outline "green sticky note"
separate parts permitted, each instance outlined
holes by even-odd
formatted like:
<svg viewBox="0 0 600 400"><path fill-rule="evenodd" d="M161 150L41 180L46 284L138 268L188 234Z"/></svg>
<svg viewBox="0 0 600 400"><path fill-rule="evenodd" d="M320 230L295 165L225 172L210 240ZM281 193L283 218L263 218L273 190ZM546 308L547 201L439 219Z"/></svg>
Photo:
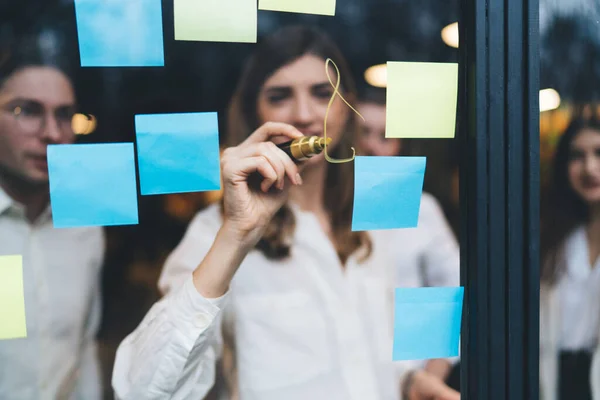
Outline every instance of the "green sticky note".
<svg viewBox="0 0 600 400"><path fill-rule="evenodd" d="M324 15L331 16L335 16L336 0L259 0L259 9L262 10L287 12Z"/></svg>
<svg viewBox="0 0 600 400"><path fill-rule="evenodd" d="M7 339L23 338L27 336L26 326L25 309L23 279L22 256L18 255L11 255L9 256L0 256L0 340Z"/></svg>
<svg viewBox="0 0 600 400"><path fill-rule="evenodd" d="M387 62L387 97L386 120L386 138L453 138L455 133L458 87L458 64L453 63Z"/></svg>
<svg viewBox="0 0 600 400"><path fill-rule="evenodd" d="M256 0L174 0L174 22L175 40L192 41L229 42L256 43L257 39L257 17Z"/></svg>

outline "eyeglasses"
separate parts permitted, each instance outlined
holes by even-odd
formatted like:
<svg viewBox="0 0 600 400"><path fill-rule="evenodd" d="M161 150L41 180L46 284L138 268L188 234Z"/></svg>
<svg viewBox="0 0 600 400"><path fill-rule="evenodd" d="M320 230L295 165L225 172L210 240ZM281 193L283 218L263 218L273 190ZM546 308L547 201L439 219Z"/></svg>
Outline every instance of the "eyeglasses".
<svg viewBox="0 0 600 400"><path fill-rule="evenodd" d="M24 101L18 104L9 104L1 109L6 112L11 114L16 121L19 127L24 134L32 135L39 134L46 127L46 123L48 123L47 112L45 108L41 103L33 101ZM50 112L53 116L56 125L61 134L66 135L73 134L72 125L72 121L75 110L73 106L61 106Z"/></svg>

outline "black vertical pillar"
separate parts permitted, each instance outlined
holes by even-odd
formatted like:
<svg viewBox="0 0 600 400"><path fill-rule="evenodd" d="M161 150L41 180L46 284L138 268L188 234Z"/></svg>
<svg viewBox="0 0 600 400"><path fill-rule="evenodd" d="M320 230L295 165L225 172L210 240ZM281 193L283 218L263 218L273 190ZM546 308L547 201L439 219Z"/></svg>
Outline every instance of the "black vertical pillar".
<svg viewBox="0 0 600 400"><path fill-rule="evenodd" d="M466 289L462 344L462 399L473 400L536 400L539 396L538 360L539 355L539 89L538 0L461 0L460 41L460 96L459 133L461 144L461 280Z"/></svg>

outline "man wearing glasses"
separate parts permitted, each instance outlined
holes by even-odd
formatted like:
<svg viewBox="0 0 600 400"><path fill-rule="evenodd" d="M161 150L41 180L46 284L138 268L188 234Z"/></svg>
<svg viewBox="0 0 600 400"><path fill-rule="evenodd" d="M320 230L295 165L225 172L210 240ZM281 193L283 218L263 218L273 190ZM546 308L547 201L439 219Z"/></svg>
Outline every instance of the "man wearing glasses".
<svg viewBox="0 0 600 400"><path fill-rule="evenodd" d="M101 388L94 340L100 317L99 273L104 251L104 238L101 228L54 229L49 202L47 146L51 144L66 144L75 141L71 123L75 107L74 90L66 72L54 54L56 48L44 49L40 45L54 42L40 41L35 37L0 47L0 255L22 255L27 332L27 338L0 340L0 399L101 399Z"/></svg>

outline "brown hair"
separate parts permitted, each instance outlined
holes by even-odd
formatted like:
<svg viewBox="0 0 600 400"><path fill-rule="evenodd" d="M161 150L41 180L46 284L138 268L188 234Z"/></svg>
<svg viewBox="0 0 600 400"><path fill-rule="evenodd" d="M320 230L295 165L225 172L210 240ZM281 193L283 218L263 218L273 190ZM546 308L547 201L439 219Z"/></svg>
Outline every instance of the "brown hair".
<svg viewBox="0 0 600 400"><path fill-rule="evenodd" d="M560 140L553 160L551 180L547 195L543 197L541 216L540 247L542 266L541 278L543 283L553 285L565 270L564 249L564 243L568 236L579 226L587 222L589 218L589 207L572 188L568 175L568 167L572 142L580 132L586 129L590 129L600 133L600 121L597 115L586 118L579 116L573 119Z"/></svg>
<svg viewBox="0 0 600 400"><path fill-rule="evenodd" d="M59 71L71 81L74 77L75 65L68 45L67 33L63 31L59 25L55 25L51 18L57 18L51 12L45 17L51 20L43 19L34 22L29 21L27 27L18 29L12 24L4 24L0 26L0 87L15 73L25 68L42 66L54 68Z"/></svg>
<svg viewBox="0 0 600 400"><path fill-rule="evenodd" d="M367 87L363 87L359 94L359 98L360 102L364 103L373 104L385 107L386 105L386 89L378 87L369 86Z"/></svg>
<svg viewBox="0 0 600 400"><path fill-rule="evenodd" d="M338 48L327 35L317 29L303 26L291 26L278 30L262 40L256 51L247 63L228 110L227 136L228 145L233 146L237 145L259 127L257 112L258 95L265 81L278 69L305 55L314 55L324 59L331 58L339 68L342 79L341 88L345 98L352 104L356 99L356 90L347 64ZM365 249L363 260L370 255L372 245L367 232L351 232L351 223L354 185L354 168L352 162L342 164L328 164L323 202L330 219L334 244L341 260L344 264L348 257L358 249ZM274 216L256 247L268 257L275 259L285 258L289 255L291 239L295 229L295 217L288 205L284 205ZM351 146L359 128L355 114L351 114L339 144L330 154L333 158L346 158L351 156Z"/></svg>

